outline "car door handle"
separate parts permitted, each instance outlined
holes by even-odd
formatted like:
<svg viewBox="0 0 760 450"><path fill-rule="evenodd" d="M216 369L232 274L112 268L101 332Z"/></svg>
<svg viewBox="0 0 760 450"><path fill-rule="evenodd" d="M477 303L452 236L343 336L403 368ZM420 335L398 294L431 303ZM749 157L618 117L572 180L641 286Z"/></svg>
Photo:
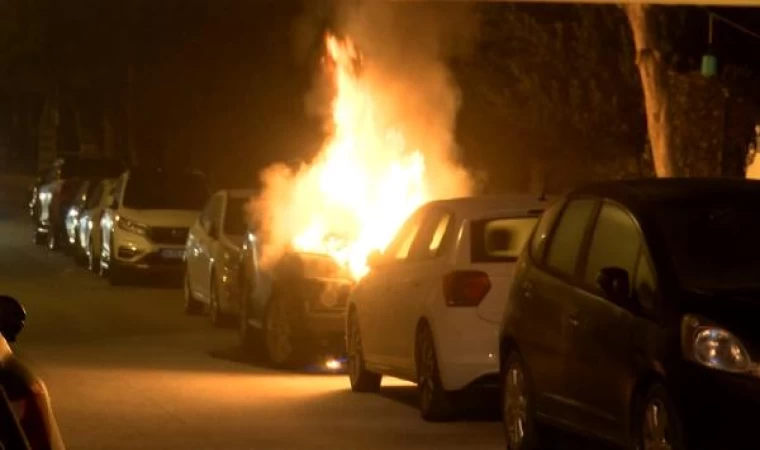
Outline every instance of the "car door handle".
<svg viewBox="0 0 760 450"><path fill-rule="evenodd" d="M529 281L525 281L522 285L522 289L523 295L524 297L529 299L533 297L533 283Z"/></svg>

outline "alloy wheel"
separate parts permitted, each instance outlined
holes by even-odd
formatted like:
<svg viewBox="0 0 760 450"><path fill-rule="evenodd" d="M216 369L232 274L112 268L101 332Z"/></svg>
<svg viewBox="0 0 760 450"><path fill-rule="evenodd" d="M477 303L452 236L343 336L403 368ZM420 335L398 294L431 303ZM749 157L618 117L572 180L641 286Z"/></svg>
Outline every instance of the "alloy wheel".
<svg viewBox="0 0 760 450"><path fill-rule="evenodd" d="M644 410L644 419L642 425L642 450L670 450L673 448L672 439L672 432L668 415L667 409L664 404L660 399L654 398L649 402Z"/></svg>
<svg viewBox="0 0 760 450"><path fill-rule="evenodd" d="M292 330L288 320L286 309L282 301L274 300L270 306L270 310L266 320L266 343L269 355L273 362L277 364L282 364L287 361L293 351L292 336Z"/></svg>
<svg viewBox="0 0 760 450"><path fill-rule="evenodd" d="M435 387L435 383L436 357L432 341L429 337L423 337L420 343L420 349L418 375L418 384L420 391L422 405L429 405L433 402L433 398Z"/></svg>
<svg viewBox="0 0 760 450"><path fill-rule="evenodd" d="M510 450L518 450L523 448L525 440L528 411L523 368L517 361L513 361L507 369L504 380L503 409L503 416L506 429L508 448Z"/></svg>

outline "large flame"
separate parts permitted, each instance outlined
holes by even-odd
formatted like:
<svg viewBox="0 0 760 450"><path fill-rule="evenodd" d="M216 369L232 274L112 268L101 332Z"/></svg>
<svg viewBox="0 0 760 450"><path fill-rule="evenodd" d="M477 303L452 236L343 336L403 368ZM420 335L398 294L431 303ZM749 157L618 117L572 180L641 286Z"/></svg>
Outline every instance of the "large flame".
<svg viewBox="0 0 760 450"><path fill-rule="evenodd" d="M302 167L296 174L277 172L264 175L265 187L281 193L271 193L264 203L280 217L270 226L287 228L291 247L298 251L331 255L338 263L346 266L357 280L367 273L366 258L374 250L383 250L408 216L422 204L441 195L434 194L424 153L408 144L402 126L388 107L388 93L367 77L362 76L367 64L352 41L327 34L326 39L326 70L334 89L330 112L330 135L321 152L310 165ZM283 230L279 229L272 232L282 234Z"/></svg>

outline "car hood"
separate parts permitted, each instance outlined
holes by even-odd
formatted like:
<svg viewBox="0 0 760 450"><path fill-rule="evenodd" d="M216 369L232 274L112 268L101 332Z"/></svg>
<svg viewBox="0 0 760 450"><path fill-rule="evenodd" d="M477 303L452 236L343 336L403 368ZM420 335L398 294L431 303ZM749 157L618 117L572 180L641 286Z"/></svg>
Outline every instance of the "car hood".
<svg viewBox="0 0 760 450"><path fill-rule="evenodd" d="M750 342L753 347L760 349L760 328L757 324L760 320L760 287L749 289L693 289L688 291L687 300L684 304L686 312L697 314L725 328L742 339Z"/></svg>
<svg viewBox="0 0 760 450"><path fill-rule="evenodd" d="M124 208L119 211L119 215L130 220L154 227L181 227L190 228L198 216L198 211L190 210L141 210Z"/></svg>

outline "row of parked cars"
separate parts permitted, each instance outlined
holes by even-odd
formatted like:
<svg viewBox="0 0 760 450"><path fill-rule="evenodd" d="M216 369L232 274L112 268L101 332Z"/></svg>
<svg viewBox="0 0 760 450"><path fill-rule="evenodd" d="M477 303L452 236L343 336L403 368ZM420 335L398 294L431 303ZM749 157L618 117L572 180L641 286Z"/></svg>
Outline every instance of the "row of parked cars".
<svg viewBox="0 0 760 450"><path fill-rule="evenodd" d="M325 361L329 368L338 368L344 355L351 387L356 392L377 392L383 376L399 377L418 384L421 415L432 422L455 418L462 394L485 389L500 399L509 450L541 448L550 428L559 428L629 448L757 448L745 438L760 409L760 315L760 211L760 184L742 180L644 180L593 184L552 200L520 194L432 201L411 215L385 250L369 255L370 272L357 282L328 256L289 252L273 267L261 268L262 235L247 223L245 206L252 191L219 191L201 207L201 193L186 209L162 200L156 210L152 192L134 169L117 178L105 201L100 226L99 270L120 283L139 271L167 267L184 273L185 310L190 314L207 313L215 325L237 324L242 345L277 367L297 367L308 362ZM183 223L167 224L168 211L188 211ZM173 191L166 183L157 199Z"/></svg>

